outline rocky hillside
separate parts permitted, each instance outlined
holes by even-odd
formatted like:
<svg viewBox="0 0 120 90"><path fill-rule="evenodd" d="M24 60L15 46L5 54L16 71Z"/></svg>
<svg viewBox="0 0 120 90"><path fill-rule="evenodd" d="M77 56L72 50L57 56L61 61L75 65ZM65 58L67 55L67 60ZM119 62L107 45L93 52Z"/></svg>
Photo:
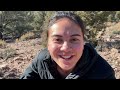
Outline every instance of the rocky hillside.
<svg viewBox="0 0 120 90"><path fill-rule="evenodd" d="M24 41L13 43L9 43L7 44L7 48L5 49L0 48L0 78L3 79L18 79L23 72L26 68L31 62L36 54L41 50L42 46L39 44L41 43L39 38L35 39L29 40L28 41ZM102 44L98 46L101 46L102 47L99 47L98 52L102 57L106 59L109 64L114 68L116 77L118 79L120 79L120 47L120 23L117 24L113 25L106 29L105 33L103 34L101 38L102 38Z"/></svg>

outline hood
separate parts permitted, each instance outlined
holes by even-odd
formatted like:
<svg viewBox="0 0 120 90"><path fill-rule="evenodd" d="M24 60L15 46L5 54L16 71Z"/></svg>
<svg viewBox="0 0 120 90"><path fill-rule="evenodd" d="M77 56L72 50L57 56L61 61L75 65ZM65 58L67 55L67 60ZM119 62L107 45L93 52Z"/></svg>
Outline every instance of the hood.
<svg viewBox="0 0 120 90"><path fill-rule="evenodd" d="M99 56L94 48L90 43L86 43L84 46L84 49L82 57L81 57L73 71L65 78L68 79L74 79L79 78L86 74L91 68L96 61L98 57Z"/></svg>

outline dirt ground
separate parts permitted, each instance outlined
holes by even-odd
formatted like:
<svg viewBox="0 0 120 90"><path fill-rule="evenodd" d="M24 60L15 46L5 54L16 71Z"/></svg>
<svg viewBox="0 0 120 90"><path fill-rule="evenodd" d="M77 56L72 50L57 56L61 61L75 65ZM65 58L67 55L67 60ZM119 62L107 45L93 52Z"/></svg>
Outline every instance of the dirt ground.
<svg viewBox="0 0 120 90"><path fill-rule="evenodd" d="M0 62L0 78L11 79L15 79L19 78L22 73L23 73L25 68L30 64L34 57L39 51L40 49L41 51L41 45L39 44L40 40L41 39L33 39L35 40L24 41L17 43L10 43L6 46L10 48L11 48L16 51L15 55L14 56L7 59L8 60L1 59Z"/></svg>

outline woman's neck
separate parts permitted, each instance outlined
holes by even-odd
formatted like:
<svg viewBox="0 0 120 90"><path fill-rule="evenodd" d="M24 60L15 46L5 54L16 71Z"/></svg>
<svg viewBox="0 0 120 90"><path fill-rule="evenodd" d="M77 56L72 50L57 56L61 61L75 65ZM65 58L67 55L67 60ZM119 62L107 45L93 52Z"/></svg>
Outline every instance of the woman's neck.
<svg viewBox="0 0 120 90"><path fill-rule="evenodd" d="M68 71L61 69L58 65L57 69L61 76L64 78L69 75L72 70L73 69L69 70L66 70Z"/></svg>

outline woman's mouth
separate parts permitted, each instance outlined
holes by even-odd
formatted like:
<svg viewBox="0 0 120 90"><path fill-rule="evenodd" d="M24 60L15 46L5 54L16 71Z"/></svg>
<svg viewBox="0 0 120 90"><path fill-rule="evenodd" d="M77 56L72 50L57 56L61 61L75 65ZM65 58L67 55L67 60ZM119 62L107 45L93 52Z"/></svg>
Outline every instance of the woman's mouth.
<svg viewBox="0 0 120 90"><path fill-rule="evenodd" d="M60 57L61 58L66 60L70 60L73 56L74 55L66 56L59 55Z"/></svg>

